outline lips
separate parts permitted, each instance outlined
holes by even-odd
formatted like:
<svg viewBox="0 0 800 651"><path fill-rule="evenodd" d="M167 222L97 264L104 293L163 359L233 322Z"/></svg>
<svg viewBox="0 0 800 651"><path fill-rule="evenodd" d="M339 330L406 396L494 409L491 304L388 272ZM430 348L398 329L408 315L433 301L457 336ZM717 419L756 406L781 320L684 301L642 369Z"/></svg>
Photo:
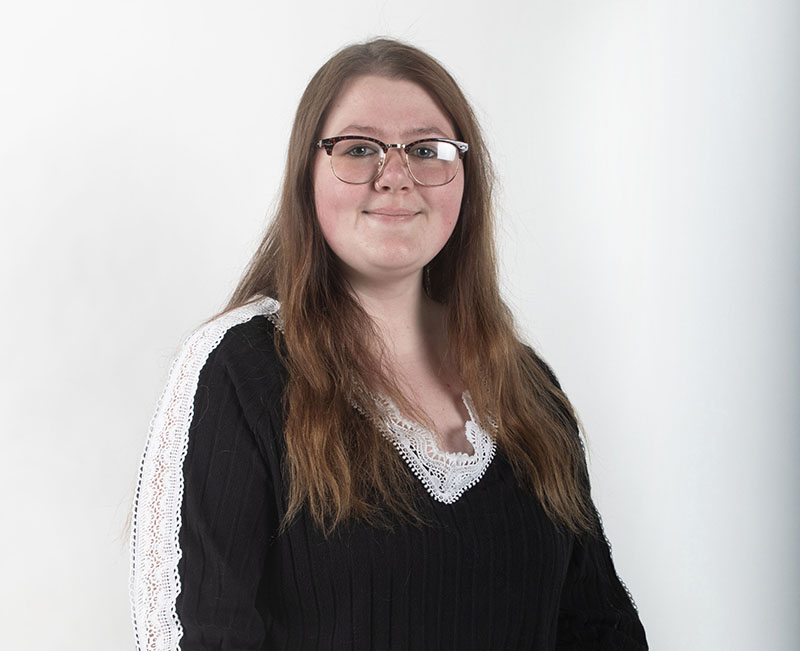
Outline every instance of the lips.
<svg viewBox="0 0 800 651"><path fill-rule="evenodd" d="M368 214L377 216L392 217L410 217L415 215L419 212L410 208L400 207L378 207L364 211Z"/></svg>

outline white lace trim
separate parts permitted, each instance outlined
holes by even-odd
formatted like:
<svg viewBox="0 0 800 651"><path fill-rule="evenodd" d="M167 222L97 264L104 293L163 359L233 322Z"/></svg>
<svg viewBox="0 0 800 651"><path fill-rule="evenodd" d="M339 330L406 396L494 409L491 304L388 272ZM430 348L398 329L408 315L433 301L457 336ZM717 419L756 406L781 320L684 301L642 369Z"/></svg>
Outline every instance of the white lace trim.
<svg viewBox="0 0 800 651"><path fill-rule="evenodd" d="M463 493L480 481L491 463L496 449L495 439L481 426L474 413L474 406L469 394L466 390L461 396L470 417L465 425L465 434L473 449L473 454L443 451L438 445L434 434L427 429L403 417L391 401L383 396L374 396L377 402L384 408L386 415L384 422L379 424L380 431L396 448L409 467L422 483L433 498L446 504L451 504L457 501Z"/></svg>
<svg viewBox="0 0 800 651"><path fill-rule="evenodd" d="M167 383L160 397L151 423L140 467L134 504L130 545L131 552L130 595L137 649L149 651L178 651L183 629L176 611L176 600L181 588L178 566L182 554L179 544L184 483L183 465L188 448L189 428L193 419L194 400L200 373L210 354L219 344L228 330L257 316L265 314L278 329L283 330L279 301L268 297L263 297L249 304L235 309L201 327L185 341L170 368ZM374 397L384 407L387 418L379 426L382 435L391 441L410 468L434 499L450 505L483 477L495 454L496 442L477 420L469 393L464 391L462 398L469 414L464 433L474 449L473 454L447 452L440 449L430 431L406 419L386 397Z"/></svg>
<svg viewBox="0 0 800 651"><path fill-rule="evenodd" d="M194 399L201 369L229 329L259 315L266 315L280 328L279 303L274 299L263 297L247 305L235 309L201 327L185 341L170 369L167 384L158 402L142 457L134 503L131 539L130 597L137 649L151 651L177 651L183 634L183 629L176 612L176 599L181 590L178 564L182 554L179 543L184 482L183 465L188 447L189 428L193 417Z"/></svg>

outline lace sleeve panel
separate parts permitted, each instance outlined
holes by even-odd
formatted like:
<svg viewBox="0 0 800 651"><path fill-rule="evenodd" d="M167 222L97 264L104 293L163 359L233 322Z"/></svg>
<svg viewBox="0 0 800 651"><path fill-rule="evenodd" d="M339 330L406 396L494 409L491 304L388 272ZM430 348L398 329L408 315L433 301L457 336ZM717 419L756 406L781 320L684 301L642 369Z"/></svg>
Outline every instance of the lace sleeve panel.
<svg viewBox="0 0 800 651"><path fill-rule="evenodd" d="M159 400L150 428L141 462L134 504L131 538L130 594L133 620L138 649L149 651L173 651L178 649L184 630L176 609L176 601L182 588L178 567L182 552L179 542L184 486L183 466L189 443L189 430L194 414L194 401L200 373L213 350L217 347L229 329L260 314L276 319L279 305L275 300L265 297L229 312L201 327L185 341L171 367L166 386Z"/></svg>

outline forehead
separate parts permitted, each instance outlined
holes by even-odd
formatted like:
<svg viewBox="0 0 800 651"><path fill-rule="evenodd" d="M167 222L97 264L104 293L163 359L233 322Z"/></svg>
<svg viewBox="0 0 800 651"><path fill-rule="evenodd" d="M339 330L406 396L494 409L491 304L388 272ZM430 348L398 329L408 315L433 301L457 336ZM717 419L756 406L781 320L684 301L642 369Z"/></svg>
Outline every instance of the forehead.
<svg viewBox="0 0 800 651"><path fill-rule="evenodd" d="M412 81L370 75L357 77L349 81L330 105L322 132L323 138L356 133L391 140L399 138L404 141L426 135L455 138L455 128L438 103L424 88Z"/></svg>

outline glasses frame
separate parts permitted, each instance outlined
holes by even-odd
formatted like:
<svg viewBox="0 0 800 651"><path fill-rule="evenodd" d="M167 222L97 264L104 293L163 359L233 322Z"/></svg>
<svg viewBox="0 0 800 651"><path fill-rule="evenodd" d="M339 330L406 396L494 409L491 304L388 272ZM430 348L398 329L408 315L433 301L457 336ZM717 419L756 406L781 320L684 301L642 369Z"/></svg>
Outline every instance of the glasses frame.
<svg viewBox="0 0 800 651"><path fill-rule="evenodd" d="M373 182L380 176L383 171L385 162L390 149L397 149L402 151L401 157L410 176L416 184L426 187L440 187L449 183L456 177L464 155L469 149L469 145L465 142L444 138L431 137L419 139L406 144L387 144L373 137L357 135L344 135L328 138L324 138L314 143L317 148L325 150L331 161L331 170L338 180L348 184L361 185ZM413 173L408 158L408 149L422 142L441 142L448 143L456 147L458 154L458 162L453 175L447 182L435 184L428 184L420 182ZM366 181L358 182L347 181L338 176L333 166L333 147L338 143L347 140L365 140L376 144L381 148L382 156L375 175Z"/></svg>

